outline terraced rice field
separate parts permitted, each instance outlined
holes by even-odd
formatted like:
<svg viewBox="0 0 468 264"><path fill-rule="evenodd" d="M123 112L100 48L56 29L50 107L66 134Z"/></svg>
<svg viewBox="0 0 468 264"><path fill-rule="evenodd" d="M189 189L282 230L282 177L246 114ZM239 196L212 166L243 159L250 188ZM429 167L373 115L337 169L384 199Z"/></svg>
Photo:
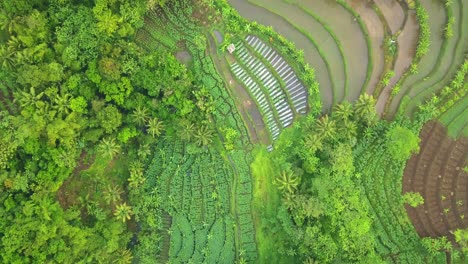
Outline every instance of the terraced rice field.
<svg viewBox="0 0 468 264"><path fill-rule="evenodd" d="M254 0L250 1L230 0L230 4L238 10L241 15L251 20L255 20L264 25L271 26L281 34L295 43L297 47L304 50L306 61L315 69L320 88L324 112L329 110L332 105L344 100L355 101L361 93L371 89L378 82L383 66L383 54L377 39L383 39L382 30L373 30L369 31L359 14L350 7L346 7L333 1L270 1ZM371 11L367 22L368 26L379 19Z"/></svg>
<svg viewBox="0 0 468 264"><path fill-rule="evenodd" d="M458 140L454 140L448 137L446 129L440 123L434 122L429 122L422 130L420 136L422 141L420 153L412 157L408 162L404 173L403 182L403 192L418 192L423 196L425 201L423 205L414 208L406 206L407 212L417 231L420 236L424 237L428 236L433 237L445 236L452 237L451 231L461 228L468 228L468 203L468 174L464 169L467 165L468 145L468 141L466 137Z"/></svg>
<svg viewBox="0 0 468 264"><path fill-rule="evenodd" d="M448 82L464 59L464 54L468 49L468 40L467 36L468 32L468 11L462 0L456 0L446 10L441 2L437 1L421 1L422 6L427 10L429 17L429 23L431 31L431 44L429 53L421 58L417 74L410 75L404 81L400 92L392 101L389 109L389 113L394 113L398 108L401 101L404 96L408 96L412 99L406 110L407 114L411 114L416 109L418 104L429 97L433 93L440 90ZM450 38L444 38L444 29L446 25L448 12L451 12L455 21L458 21L453 28L453 36Z"/></svg>
<svg viewBox="0 0 468 264"><path fill-rule="evenodd" d="M380 0L375 2L376 7L380 9L382 14L387 22L389 33L395 36L399 32L400 32L396 40L398 51L392 68L394 75L390 80L388 85L386 85L380 94L377 103L376 108L379 114L383 114L385 107L390 97L391 92L397 83L409 69L415 55L419 32L419 26L414 11L404 11L401 5L394 1Z"/></svg>

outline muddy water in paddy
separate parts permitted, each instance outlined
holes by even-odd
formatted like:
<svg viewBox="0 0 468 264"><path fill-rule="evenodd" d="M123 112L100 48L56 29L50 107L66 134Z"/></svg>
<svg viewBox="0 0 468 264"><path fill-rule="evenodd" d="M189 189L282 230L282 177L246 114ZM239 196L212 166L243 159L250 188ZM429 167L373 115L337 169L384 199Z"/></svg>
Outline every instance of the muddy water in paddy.
<svg viewBox="0 0 468 264"><path fill-rule="evenodd" d="M347 0L348 4L359 14L365 25L368 31L369 36L371 43L372 49L373 70L368 84L366 89L367 93L372 94L375 88L384 69L384 53L382 45L384 40L384 28L378 16L373 9L371 4L361 0Z"/></svg>
<svg viewBox="0 0 468 264"><path fill-rule="evenodd" d="M394 35L398 30L402 28L405 21L405 14L402 8L398 2L394 0L374 0L375 4L378 6L385 18L391 31Z"/></svg>
<svg viewBox="0 0 468 264"><path fill-rule="evenodd" d="M384 88L379 97L376 105L376 109L380 116L383 112L387 101L390 96L391 91L395 85L401 77L407 70L410 66L412 62L414 56L418 38L419 31L417 21L414 12L409 12L408 17L405 24L403 29L397 40L398 46L398 54L395 62L394 71L395 75L391 79L388 86Z"/></svg>
<svg viewBox="0 0 468 264"><path fill-rule="evenodd" d="M346 99L349 101L354 101L359 97L366 78L368 63L368 49L364 34L354 16L334 0L317 0L315 1L295 1L296 4L308 12L312 13L319 17L325 24L327 24L334 33L341 44L347 65L347 71L348 87Z"/></svg>
<svg viewBox="0 0 468 264"><path fill-rule="evenodd" d="M267 26L271 26L279 33L296 44L297 48L304 50L305 60L315 69L316 77L320 85L320 91L322 100L323 108L326 112L330 109L333 99L333 90L330 74L327 69L325 62L309 39L291 25L288 21L281 17L251 3L245 0L229 0L229 3L239 12L241 16Z"/></svg>
<svg viewBox="0 0 468 264"><path fill-rule="evenodd" d="M314 39L317 44L323 51L326 59L331 67L332 79L335 89L334 90L334 101L338 102L344 99L346 78L345 67L343 62L342 55L338 47L333 38L319 22L314 19L314 18L298 7L287 3L284 3L280 0L251 0L250 2L263 7L269 11L278 14L306 32L310 37Z"/></svg>

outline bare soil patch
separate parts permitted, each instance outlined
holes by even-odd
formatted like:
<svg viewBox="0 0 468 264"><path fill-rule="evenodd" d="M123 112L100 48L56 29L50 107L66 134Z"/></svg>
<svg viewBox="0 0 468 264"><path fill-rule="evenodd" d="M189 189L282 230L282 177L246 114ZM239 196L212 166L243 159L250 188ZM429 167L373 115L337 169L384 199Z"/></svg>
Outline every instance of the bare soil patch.
<svg viewBox="0 0 468 264"><path fill-rule="evenodd" d="M78 200L82 186L81 182L75 178L79 177L80 172L89 169L92 164L93 164L93 160L90 161L86 160L88 154L84 151L80 154L80 158L77 165L74 169L71 176L66 180L63 183L57 192L57 198L62 208L67 209L76 204Z"/></svg>
<svg viewBox="0 0 468 264"><path fill-rule="evenodd" d="M436 237L445 236L454 241L451 231L468 227L468 173L463 168L467 166L468 148L468 138L463 137L455 141L448 136L446 130L440 123L433 121L425 125L420 135L421 139L420 152L418 155L414 155L408 162L404 172L403 181L403 193L410 192L419 192L424 198L424 204L415 208L406 206L406 210L416 230L421 237Z"/></svg>

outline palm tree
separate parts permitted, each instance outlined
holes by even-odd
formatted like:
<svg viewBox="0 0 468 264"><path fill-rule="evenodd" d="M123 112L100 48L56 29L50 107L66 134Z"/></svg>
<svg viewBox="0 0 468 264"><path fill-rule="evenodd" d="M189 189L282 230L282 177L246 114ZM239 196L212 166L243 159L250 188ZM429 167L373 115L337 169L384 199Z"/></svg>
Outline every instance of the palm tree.
<svg viewBox="0 0 468 264"><path fill-rule="evenodd" d="M197 144L201 146L205 146L209 145L212 141L213 134L213 130L211 130L208 126L204 125L202 125L195 133L194 138L195 136L196 142Z"/></svg>
<svg viewBox="0 0 468 264"><path fill-rule="evenodd" d="M329 115L325 115L316 122L315 130L321 138L331 138L335 137L336 131L336 125L334 120L330 120L328 116Z"/></svg>
<svg viewBox="0 0 468 264"><path fill-rule="evenodd" d="M345 101L344 101L340 104L334 106L332 113L333 117L335 117L339 120L343 120L341 121L348 120L353 114L353 110L352 106L349 102Z"/></svg>
<svg viewBox="0 0 468 264"><path fill-rule="evenodd" d="M117 257L113 262L115 264L128 264L132 263L133 257L131 251L127 249L124 249L119 251L119 255Z"/></svg>
<svg viewBox="0 0 468 264"><path fill-rule="evenodd" d="M288 193L294 193L294 192L297 188L300 182L300 180L297 176L292 173L288 173L284 170L275 180L275 184L277 185L279 190L285 191Z"/></svg>
<svg viewBox="0 0 468 264"><path fill-rule="evenodd" d="M189 141L194 137L195 131L195 127L193 123L187 120L182 120L179 124L179 128L177 132L178 136L183 140Z"/></svg>
<svg viewBox="0 0 468 264"><path fill-rule="evenodd" d="M64 114L69 114L70 112L70 100L71 96L69 94L65 93L64 95L56 95L53 101L54 105L51 107L56 110L60 117L61 116Z"/></svg>
<svg viewBox="0 0 468 264"><path fill-rule="evenodd" d="M23 91L19 91L21 92L15 94L15 100L17 100L22 108L29 106L41 107L42 103L41 99L44 94L44 92L42 92L36 95L35 87L31 87L29 93Z"/></svg>
<svg viewBox="0 0 468 264"><path fill-rule="evenodd" d="M120 150L120 146L116 143L114 138L104 138L101 143L98 147L98 151L105 156L111 158L111 159L115 157L119 152Z"/></svg>
<svg viewBox="0 0 468 264"><path fill-rule="evenodd" d="M114 214L117 218L123 220L121 221L125 222L130 219L132 214L133 214L131 207L126 204L126 202L117 205Z"/></svg>
<svg viewBox="0 0 468 264"><path fill-rule="evenodd" d="M355 112L358 118L362 119L363 120L368 124L372 123L374 121L376 117L375 106L376 102L374 98L371 96L367 94L362 94L359 98L355 105Z"/></svg>
<svg viewBox="0 0 468 264"><path fill-rule="evenodd" d="M143 125L147 120L149 116L148 109L145 107L137 106L134 110L131 116L132 116L134 120L137 125Z"/></svg>
<svg viewBox="0 0 468 264"><path fill-rule="evenodd" d="M3 46L1 46L0 49L0 66L11 70L15 65L14 52L10 51L6 48Z"/></svg>
<svg viewBox="0 0 468 264"><path fill-rule="evenodd" d="M309 134L304 138L303 143L304 148L311 152L322 149L323 145L322 146L322 141L321 137L316 134Z"/></svg>
<svg viewBox="0 0 468 264"><path fill-rule="evenodd" d="M147 157L151 154L151 150L149 144L143 144L142 146L141 144L137 152L138 157L142 159L142 160L146 160Z"/></svg>
<svg viewBox="0 0 468 264"><path fill-rule="evenodd" d="M120 201L120 196L122 193L122 192L119 186L115 185L108 185L105 191L104 192L104 197L105 201L109 204L115 203Z"/></svg>
<svg viewBox="0 0 468 264"><path fill-rule="evenodd" d="M129 182L129 186L132 188L136 188L140 185L144 183L145 179L143 175L143 164L139 161L134 161L130 166L130 176L128 180Z"/></svg>
<svg viewBox="0 0 468 264"><path fill-rule="evenodd" d="M157 136L160 136L164 128L164 125L162 121L158 121L160 120L157 118L153 118L149 120L147 126L147 132L152 135L153 138Z"/></svg>
<svg viewBox="0 0 468 264"><path fill-rule="evenodd" d="M342 126L340 127L339 131L342 136L343 134L345 138L350 139L356 137L357 133L357 127L356 123L352 121L347 120L345 121L344 121Z"/></svg>

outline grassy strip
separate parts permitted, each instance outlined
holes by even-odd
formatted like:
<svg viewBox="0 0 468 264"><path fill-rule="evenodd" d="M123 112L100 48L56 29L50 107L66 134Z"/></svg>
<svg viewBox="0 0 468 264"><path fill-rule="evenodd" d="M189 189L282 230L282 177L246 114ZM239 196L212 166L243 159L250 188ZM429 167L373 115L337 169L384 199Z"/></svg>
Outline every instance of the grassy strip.
<svg viewBox="0 0 468 264"><path fill-rule="evenodd" d="M289 99L291 98L286 88L286 84L276 71L272 66L269 61L267 61L265 57L264 57L251 46L247 44L244 44L244 47L258 58L266 67L272 74L276 79L280 85L280 87L285 95L285 98L291 108L291 109L295 117L296 115L296 111L294 110L294 106L291 100Z"/></svg>
<svg viewBox="0 0 468 264"><path fill-rule="evenodd" d="M277 170L273 161L264 149L256 149L254 152L254 160L251 164L251 169L253 181L253 197L252 208L253 216L256 228L256 236L258 247L259 256L258 263L298 263L294 256L285 255L278 252L278 248L286 241L291 238L286 234L282 228L278 229L272 229L270 224L262 219L276 219L278 211L282 204L281 195L276 186L274 186L275 175L277 175Z"/></svg>
<svg viewBox="0 0 468 264"><path fill-rule="evenodd" d="M399 48L395 40L394 48L394 52L391 51L388 42L392 40L394 36L392 35L391 30L385 17L380 9L377 4L373 3L373 9L376 13L379 19L383 26L384 30L384 41L383 45L384 55L384 68L373 92L373 97L378 98L383 89L387 86L386 81L386 76L388 76L389 72L392 72L395 67L396 63L396 59L398 56ZM403 26L406 24L404 22Z"/></svg>
<svg viewBox="0 0 468 264"><path fill-rule="evenodd" d="M468 116L468 107L464 109L463 113L462 113L455 118L447 127L448 131L448 135L453 138L457 138L462 135L466 136L464 127L465 128L468 122L467 121L466 116Z"/></svg>
<svg viewBox="0 0 468 264"><path fill-rule="evenodd" d="M373 50L372 44L369 35L369 33L365 24L358 13L346 2L342 0L337 0L337 2L347 10L353 14L353 15L356 19L364 34L368 51L368 64L366 76L366 79L361 89L361 94L365 93L366 89L371 77L374 65L373 64L372 50Z"/></svg>
<svg viewBox="0 0 468 264"><path fill-rule="evenodd" d="M348 67L346 59L344 55L344 51L341 42L338 38L334 32L326 22L325 22L318 16L308 9L303 6L299 4L296 4L299 8L310 16L320 24L330 35L333 39L337 46L343 63L345 76L344 95L344 99L347 97L348 93L349 79L348 81L349 76Z"/></svg>
<svg viewBox="0 0 468 264"><path fill-rule="evenodd" d="M462 114L468 107L468 98L466 97L454 104L449 110L445 112L437 118L443 123L443 124L447 126L454 121L457 117L461 116L465 118L467 117Z"/></svg>
<svg viewBox="0 0 468 264"><path fill-rule="evenodd" d="M278 111L275 107L274 105L273 98L270 97L270 94L268 88L264 86L263 82L253 73L251 68L246 66L246 63L240 59L236 52L234 52L234 56L235 56L237 60L239 65L246 71L249 76L260 88L266 97L268 103L273 112L274 117L276 121L276 122L280 129L282 128L282 125L280 121ZM248 56L250 56L254 58L254 60L259 59L252 54L251 54L248 49L244 46L245 47L248 54ZM267 70L268 70L268 66L264 65ZM254 97L251 98L254 99ZM249 94L250 96L250 91Z"/></svg>

